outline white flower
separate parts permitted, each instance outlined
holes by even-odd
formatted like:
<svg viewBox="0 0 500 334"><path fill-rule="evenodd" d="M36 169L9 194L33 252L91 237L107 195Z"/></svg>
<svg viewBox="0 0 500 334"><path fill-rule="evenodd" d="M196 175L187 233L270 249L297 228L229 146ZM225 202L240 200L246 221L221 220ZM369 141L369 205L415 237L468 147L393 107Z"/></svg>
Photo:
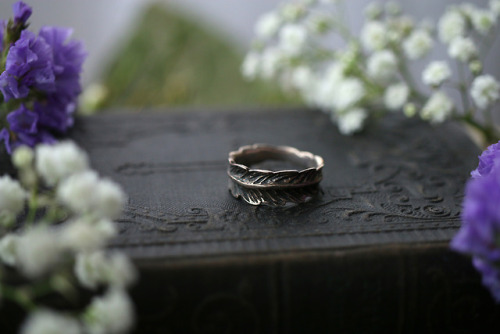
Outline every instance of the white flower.
<svg viewBox="0 0 500 334"><path fill-rule="evenodd" d="M288 3L282 6L281 13L283 18L288 21L296 21L302 17L305 13L306 12L303 4L297 3Z"/></svg>
<svg viewBox="0 0 500 334"><path fill-rule="evenodd" d="M24 324L22 325L21 334L78 334L83 333L77 320L68 316L60 314L54 311L46 309L39 309L30 314Z"/></svg>
<svg viewBox="0 0 500 334"><path fill-rule="evenodd" d="M485 109L495 102L499 100L500 96L500 84L493 76L489 75L482 75L474 79L470 92L471 95L476 105L481 109Z"/></svg>
<svg viewBox="0 0 500 334"><path fill-rule="evenodd" d="M365 16L370 20L375 20L379 18L382 14L382 9L381 5L377 2L373 1L374 2L371 2L365 7L364 12Z"/></svg>
<svg viewBox="0 0 500 334"><path fill-rule="evenodd" d="M490 0L489 3L490 10L491 10L493 14L497 17L500 16L500 0Z"/></svg>
<svg viewBox="0 0 500 334"><path fill-rule="evenodd" d="M367 113L364 109L356 108L340 114L335 114L335 116L338 126L340 132L345 135L349 135L354 133L362 129L364 122L367 117Z"/></svg>
<svg viewBox="0 0 500 334"><path fill-rule="evenodd" d="M114 219L119 217L123 208L126 199L125 195L119 186L112 181L104 179L100 180L95 172L91 171L87 171L82 173L73 175L62 182L57 189L57 196L60 201L68 206L72 210L77 213L83 214L88 213L92 214L96 217Z"/></svg>
<svg viewBox="0 0 500 334"><path fill-rule="evenodd" d="M61 243L65 247L75 252L90 251L103 247L109 239L115 236L117 232L115 225L112 221L105 219L100 219L95 222L81 217L80 219L66 223L62 228L60 232Z"/></svg>
<svg viewBox="0 0 500 334"><path fill-rule="evenodd" d="M450 44L448 49L448 53L451 58L457 59L463 62L466 62L477 56L477 50L476 46L471 38L467 38L459 36L453 39Z"/></svg>
<svg viewBox="0 0 500 334"><path fill-rule="evenodd" d="M298 55L303 49L307 41L307 30L303 26L296 24L288 24L281 29L279 34L280 42L280 46L283 51L293 56Z"/></svg>
<svg viewBox="0 0 500 334"><path fill-rule="evenodd" d="M65 178L73 174L86 170L88 167L88 159L86 153L75 145L73 142L66 141L53 145L41 144L37 146L35 150L36 154L36 169L48 185L53 185Z"/></svg>
<svg viewBox="0 0 500 334"><path fill-rule="evenodd" d="M325 73L313 87L311 87L312 91L311 94L313 97L312 99L316 105L326 110L334 108L333 102L338 87L341 81L344 80L344 67L341 63L337 62L333 62L326 67Z"/></svg>
<svg viewBox="0 0 500 334"><path fill-rule="evenodd" d="M339 82L332 102L334 108L339 111L345 110L351 107L358 102L364 97L365 93L365 88L363 84L359 79L353 78L347 78Z"/></svg>
<svg viewBox="0 0 500 334"><path fill-rule="evenodd" d="M34 155L33 151L30 147L26 146L23 145L15 149L13 153L12 154L12 159L13 165L19 169L25 169L29 168L32 164L33 163Z"/></svg>
<svg viewBox="0 0 500 334"><path fill-rule="evenodd" d="M74 271L76 276L81 284L87 288L94 289L101 284L108 284L117 287L126 287L136 281L137 273L133 265L127 257L121 253L116 253L106 254L100 251L90 253L81 253L77 254Z"/></svg>
<svg viewBox="0 0 500 334"><path fill-rule="evenodd" d="M23 209L27 194L18 182L7 175L5 175L0 177L0 214L15 216Z"/></svg>
<svg viewBox="0 0 500 334"><path fill-rule="evenodd" d="M450 98L442 92L438 91L433 94L426 103L421 111L421 118L425 120L429 121L434 124L443 122L445 120L450 116L453 110L454 105Z"/></svg>
<svg viewBox="0 0 500 334"><path fill-rule="evenodd" d="M276 74L281 64L284 59L283 51L276 47L272 47L264 50L261 55L261 59L260 68L262 78L269 79L273 78Z"/></svg>
<svg viewBox="0 0 500 334"><path fill-rule="evenodd" d="M40 225L27 230L22 234L20 235L16 245L16 250L18 265L23 273L30 278L34 278L44 274L55 265L58 263L62 255L62 248L57 237L57 233L44 225Z"/></svg>
<svg viewBox="0 0 500 334"><path fill-rule="evenodd" d="M0 241L0 258L4 263L12 266L17 263L17 245L19 238L16 234L6 234Z"/></svg>
<svg viewBox="0 0 500 334"><path fill-rule="evenodd" d="M281 18L274 12L269 12L262 15L257 21L255 27L255 31L256 35L260 38L267 39L273 37L277 32L281 24Z"/></svg>
<svg viewBox="0 0 500 334"><path fill-rule="evenodd" d="M107 291L105 295L101 297L94 297L90 305L87 309L84 319L86 329L89 334L121 334L130 330L134 323L134 315L132 302L128 296L124 291L117 289L112 289Z"/></svg>
<svg viewBox="0 0 500 334"><path fill-rule="evenodd" d="M395 16L401 14L402 9L401 8L400 4L395 1L390 1L385 3L385 10L387 14L391 16Z"/></svg>
<svg viewBox="0 0 500 334"><path fill-rule="evenodd" d="M377 80L387 81L394 77L397 73L398 65L397 59L393 52L388 50L384 50L373 53L367 61L367 69L369 76Z"/></svg>
<svg viewBox="0 0 500 334"><path fill-rule="evenodd" d="M245 78L251 80L255 79L258 75L259 74L260 60L261 60L260 55L256 52L249 52L245 57L241 67L241 71L244 77Z"/></svg>
<svg viewBox="0 0 500 334"><path fill-rule="evenodd" d="M292 73L292 82L295 87L302 90L307 90L312 84L314 80L314 75L309 67L305 66L302 65L294 69Z"/></svg>
<svg viewBox="0 0 500 334"><path fill-rule="evenodd" d="M408 86L404 83L397 83L399 84L392 85L387 88L384 95L384 103L387 108L394 111L399 110L404 106L408 99L409 95L409 90Z"/></svg>
<svg viewBox="0 0 500 334"><path fill-rule="evenodd" d="M366 23L361 32L361 41L364 47L369 51L374 51L384 49L388 42L387 33L388 33L386 27L382 22L376 21L371 21Z"/></svg>
<svg viewBox="0 0 500 334"><path fill-rule="evenodd" d="M490 31L492 27L495 23L496 18L494 13L488 10L477 9L471 13L471 18L472 24L475 30L481 34L486 35Z"/></svg>
<svg viewBox="0 0 500 334"><path fill-rule="evenodd" d="M433 40L430 34L427 30L421 29L413 31L411 35L404 41L403 46L406 55L411 59L418 59L424 57L429 52L433 45Z"/></svg>
<svg viewBox="0 0 500 334"><path fill-rule="evenodd" d="M438 23L438 29L439 37L442 42L447 44L453 39L459 36L464 36L466 29L466 21L463 15L459 11L455 10L448 10L440 19Z"/></svg>
<svg viewBox="0 0 500 334"><path fill-rule="evenodd" d="M428 65L422 74L422 79L425 84L431 86L438 86L451 77L451 71L446 61L434 61Z"/></svg>

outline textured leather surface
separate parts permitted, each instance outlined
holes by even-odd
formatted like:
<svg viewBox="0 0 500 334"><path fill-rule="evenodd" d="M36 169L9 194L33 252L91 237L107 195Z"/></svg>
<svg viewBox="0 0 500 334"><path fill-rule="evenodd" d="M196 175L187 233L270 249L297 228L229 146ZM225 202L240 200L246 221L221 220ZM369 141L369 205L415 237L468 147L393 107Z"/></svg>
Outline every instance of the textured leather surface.
<svg viewBox="0 0 500 334"><path fill-rule="evenodd" d="M459 212L464 182L477 160L478 149L456 128L448 126L434 128L420 121L395 116L370 126L364 133L352 137L341 136L327 116L318 112L296 110L266 111L156 113L123 115L105 114L79 120L73 136L89 152L94 168L121 184L130 197L125 214L120 221L121 234L113 246L124 248L134 257L140 259L163 258L182 260L192 257L333 249L381 244L448 241L460 225ZM227 157L230 151L251 143L262 143L293 146L322 156L326 160L321 185L323 195L310 203L289 209L255 207L234 199L228 192Z"/></svg>

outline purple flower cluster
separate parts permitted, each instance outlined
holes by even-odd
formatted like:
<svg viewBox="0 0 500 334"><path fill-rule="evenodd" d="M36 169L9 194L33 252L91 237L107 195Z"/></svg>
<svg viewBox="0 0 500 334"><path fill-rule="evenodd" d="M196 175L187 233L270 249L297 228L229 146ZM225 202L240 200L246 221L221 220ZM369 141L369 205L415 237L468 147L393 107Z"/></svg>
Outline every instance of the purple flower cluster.
<svg viewBox="0 0 500 334"><path fill-rule="evenodd" d="M73 124L73 114L76 108L77 97L81 90L79 81L83 63L86 56L83 46L79 41L69 40L72 33L71 29L52 27L43 27L37 35L25 29L27 20L31 14L31 8L22 2L18 2L13 5L14 21L4 24L0 34L2 44L5 48L6 40L10 41L5 59L5 67L0 75L0 89L7 112L4 120L0 119L0 141L3 140L9 153L18 146L23 145L33 146L42 142L47 143L55 140L55 135L66 132ZM19 37L12 41L12 37L18 33Z"/></svg>
<svg viewBox="0 0 500 334"><path fill-rule="evenodd" d="M475 268L482 274L484 284L491 292L496 301L500 303L500 187L500 142L489 147L479 158L479 167L471 173L472 177L467 184L463 204L462 219L463 223L460 230L451 242L451 247L460 252L472 255Z"/></svg>

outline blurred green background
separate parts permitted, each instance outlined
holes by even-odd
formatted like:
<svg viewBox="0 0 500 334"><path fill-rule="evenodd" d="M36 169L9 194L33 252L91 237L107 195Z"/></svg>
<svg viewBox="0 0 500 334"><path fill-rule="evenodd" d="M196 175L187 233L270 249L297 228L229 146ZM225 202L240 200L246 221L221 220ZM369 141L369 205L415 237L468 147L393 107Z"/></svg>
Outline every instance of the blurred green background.
<svg viewBox="0 0 500 334"><path fill-rule="evenodd" d="M116 107L136 107L175 106L187 105L192 106L202 106L277 105L297 104L299 100L285 96L276 83L259 81L249 82L242 77L240 70L245 50L240 50L230 42L212 30L177 11L155 4L145 10L131 36L118 51L104 71L101 83L103 88L101 97L86 109L112 109Z"/></svg>

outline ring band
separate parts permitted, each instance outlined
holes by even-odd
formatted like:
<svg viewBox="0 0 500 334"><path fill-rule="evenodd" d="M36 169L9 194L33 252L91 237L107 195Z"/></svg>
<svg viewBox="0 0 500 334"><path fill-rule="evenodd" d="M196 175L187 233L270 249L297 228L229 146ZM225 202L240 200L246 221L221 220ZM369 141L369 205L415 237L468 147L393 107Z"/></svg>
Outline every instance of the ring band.
<svg viewBox="0 0 500 334"><path fill-rule="evenodd" d="M229 162L228 175L230 179L229 189L234 198L241 198L246 202L253 205L283 206L289 203L299 204L308 201L318 193L318 185L322 178L322 169L325 163L321 157L305 151L300 151L295 148L287 146L274 146L263 144L255 144L242 147L235 151L229 153ZM290 169L275 171L252 168L250 166L268 160L276 160L287 161L302 167L301 170Z"/></svg>

